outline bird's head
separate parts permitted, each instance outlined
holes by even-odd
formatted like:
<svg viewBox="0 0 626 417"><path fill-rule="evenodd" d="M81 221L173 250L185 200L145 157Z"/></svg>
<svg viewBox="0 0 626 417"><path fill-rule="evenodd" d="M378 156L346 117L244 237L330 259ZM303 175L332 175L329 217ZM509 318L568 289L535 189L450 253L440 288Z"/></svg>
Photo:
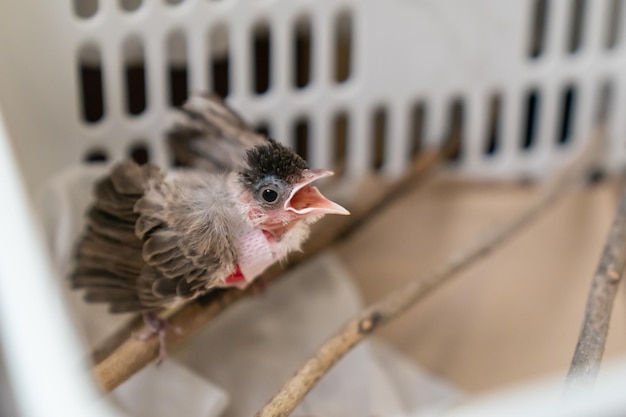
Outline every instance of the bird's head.
<svg viewBox="0 0 626 417"><path fill-rule="evenodd" d="M245 168L239 173L240 180L243 185L244 193L244 199L250 218L264 229L279 238L299 221L311 222L326 214L338 214L345 215L350 214L346 209L324 197L311 182L334 174L330 170L308 169L306 162L292 150L273 140L269 139L267 144L257 146L247 151Z"/></svg>

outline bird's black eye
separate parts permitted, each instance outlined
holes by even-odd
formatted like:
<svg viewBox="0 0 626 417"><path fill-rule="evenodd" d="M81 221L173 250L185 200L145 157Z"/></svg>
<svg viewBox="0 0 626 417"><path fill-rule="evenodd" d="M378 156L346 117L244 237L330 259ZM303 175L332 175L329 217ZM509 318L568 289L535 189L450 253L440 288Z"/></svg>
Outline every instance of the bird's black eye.
<svg viewBox="0 0 626 417"><path fill-rule="evenodd" d="M278 197L278 193L275 191L269 188L263 190L262 195L263 199L267 202L275 202Z"/></svg>

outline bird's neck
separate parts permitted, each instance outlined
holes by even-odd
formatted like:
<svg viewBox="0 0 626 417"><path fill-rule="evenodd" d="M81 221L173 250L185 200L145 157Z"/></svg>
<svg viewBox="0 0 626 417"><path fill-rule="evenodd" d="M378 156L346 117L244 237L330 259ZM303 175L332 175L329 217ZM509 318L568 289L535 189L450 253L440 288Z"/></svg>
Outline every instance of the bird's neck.
<svg viewBox="0 0 626 417"><path fill-rule="evenodd" d="M259 224L259 226L263 231L263 232L272 236L276 241L280 241L299 221L298 219L294 219L289 222L285 223L281 222L279 223L275 223L267 222Z"/></svg>

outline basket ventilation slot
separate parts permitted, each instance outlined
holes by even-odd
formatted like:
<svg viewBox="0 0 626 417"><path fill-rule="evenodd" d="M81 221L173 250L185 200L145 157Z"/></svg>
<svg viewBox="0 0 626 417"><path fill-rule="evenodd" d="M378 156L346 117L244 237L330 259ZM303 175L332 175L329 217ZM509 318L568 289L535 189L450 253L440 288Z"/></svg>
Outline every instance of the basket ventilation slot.
<svg viewBox="0 0 626 417"><path fill-rule="evenodd" d="M348 150L347 146L348 142L349 126L348 112L342 111L335 115L333 123L334 139L334 170L336 175L341 175L345 172L347 160L347 154Z"/></svg>
<svg viewBox="0 0 626 417"><path fill-rule="evenodd" d="M143 44L138 37L129 37L124 44L124 68L126 99L126 112L132 116L137 116L143 113L147 107L146 74L146 68Z"/></svg>
<svg viewBox="0 0 626 417"><path fill-rule="evenodd" d="M525 125L523 128L523 134L521 144L521 148L525 150L529 150L535 145L538 130L541 101L541 97L539 92L537 89L533 89L528 92L526 97L525 120Z"/></svg>
<svg viewBox="0 0 626 417"><path fill-rule="evenodd" d="M502 104L502 99L500 94L494 94L489 101L488 113L487 140L485 150L485 154L491 156L496 155L500 146L501 124Z"/></svg>
<svg viewBox="0 0 626 417"><path fill-rule="evenodd" d="M100 50L94 45L90 44L82 48L78 56L79 89L81 94L81 117L84 122L89 123L95 123L101 120L104 116L105 109L104 104L103 74L101 56Z"/></svg>
<svg viewBox="0 0 626 417"><path fill-rule="evenodd" d="M577 52L581 49L585 28L585 13L587 6L587 0L573 0L571 4L572 8L571 9L570 26L568 46L568 51L571 55Z"/></svg>
<svg viewBox="0 0 626 417"><path fill-rule="evenodd" d="M175 31L168 38L167 45L169 88L169 104L174 107L180 106L185 102L188 97L188 68L187 45L186 39L184 35L181 31Z"/></svg>
<svg viewBox="0 0 626 417"><path fill-rule="evenodd" d="M253 30L253 63L254 67L253 69L254 93L259 94L265 93L270 89L271 69L270 61L271 55L271 35L269 25L265 22L261 22L256 24Z"/></svg>
<svg viewBox="0 0 626 417"><path fill-rule="evenodd" d="M545 47L545 43L548 9L548 0L535 0L533 5L531 27L530 33L531 37L530 39L529 56L532 58L537 58L542 55Z"/></svg>
<svg viewBox="0 0 626 417"><path fill-rule="evenodd" d="M258 133L266 137L271 137L271 130L268 123L264 121L257 123L255 130Z"/></svg>
<svg viewBox="0 0 626 417"><path fill-rule="evenodd" d="M108 161L108 155L105 149L98 148L97 149L93 149L87 152L85 156L84 161L88 163L100 163Z"/></svg>
<svg viewBox="0 0 626 417"><path fill-rule="evenodd" d="M385 158L385 144L387 137L387 110L383 107L379 107L374 112L372 120L373 120L373 127L372 131L373 135L372 142L372 166L375 170L379 170L383 167Z"/></svg>
<svg viewBox="0 0 626 417"><path fill-rule="evenodd" d="M295 121L293 130L294 134L294 142L296 151L303 159L308 160L308 152L310 129L309 122L306 117L300 117Z"/></svg>
<svg viewBox="0 0 626 417"><path fill-rule="evenodd" d="M623 0L611 0L611 4L607 11L607 23L608 21L605 40L605 45L607 49L615 49L619 42L622 31L623 7Z"/></svg>
<svg viewBox="0 0 626 417"><path fill-rule="evenodd" d="M352 35L353 31L352 16L348 11L343 11L338 16L335 23L335 78L336 82L341 83L345 82L350 78L352 70L352 54L353 44Z"/></svg>
<svg viewBox="0 0 626 417"><path fill-rule="evenodd" d="M409 133L410 155L411 159L415 158L422 148L424 138L426 114L426 104L423 102L418 102L412 106L411 110L410 129Z"/></svg>
<svg viewBox="0 0 626 417"><path fill-rule="evenodd" d="M121 9L128 12L132 12L137 10L141 7L142 3L142 0L120 0Z"/></svg>
<svg viewBox="0 0 626 417"><path fill-rule="evenodd" d="M230 91L230 79L229 75L230 67L230 55L229 34L225 25L218 25L211 31L210 40L210 62L211 74L209 83L212 87L212 91L223 98L227 97Z"/></svg>
<svg viewBox="0 0 626 417"><path fill-rule="evenodd" d="M576 119L576 113L575 115L576 107L577 93L576 88L572 85L568 85L564 90L561 99L561 126L558 140L558 144L563 145L568 144L571 140L574 129L574 122Z"/></svg>
<svg viewBox="0 0 626 417"><path fill-rule="evenodd" d="M82 19L87 19L93 17L97 13L99 5L97 0L74 0L73 2L74 8L74 12L76 16Z"/></svg>
<svg viewBox="0 0 626 417"><path fill-rule="evenodd" d="M297 88L304 88L310 83L311 77L311 23L309 17L301 17L296 21L294 39L294 55L295 59L294 64L294 86Z"/></svg>
<svg viewBox="0 0 626 417"><path fill-rule="evenodd" d="M462 148L464 139L465 105L462 99L458 98L452 101L449 110L449 118L448 133L444 140L444 146L449 145L455 145L454 150L448 157L450 162L458 162L462 156Z"/></svg>
<svg viewBox="0 0 626 417"><path fill-rule="evenodd" d="M149 148L145 141L140 140L130 147L129 152L129 157L137 163L142 165L150 161L150 155Z"/></svg>

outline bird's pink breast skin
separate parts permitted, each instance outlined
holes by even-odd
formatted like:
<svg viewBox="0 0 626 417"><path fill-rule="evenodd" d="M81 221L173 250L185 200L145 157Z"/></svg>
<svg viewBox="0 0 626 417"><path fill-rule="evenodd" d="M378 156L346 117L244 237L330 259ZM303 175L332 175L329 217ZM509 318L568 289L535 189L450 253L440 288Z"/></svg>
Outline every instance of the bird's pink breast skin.
<svg viewBox="0 0 626 417"><path fill-rule="evenodd" d="M278 260L280 256L274 249L276 242L273 236L269 233L258 228L255 228L244 233L240 236L236 243L239 261L235 268L234 272L223 280L220 287L237 287L243 290L268 267Z"/></svg>

